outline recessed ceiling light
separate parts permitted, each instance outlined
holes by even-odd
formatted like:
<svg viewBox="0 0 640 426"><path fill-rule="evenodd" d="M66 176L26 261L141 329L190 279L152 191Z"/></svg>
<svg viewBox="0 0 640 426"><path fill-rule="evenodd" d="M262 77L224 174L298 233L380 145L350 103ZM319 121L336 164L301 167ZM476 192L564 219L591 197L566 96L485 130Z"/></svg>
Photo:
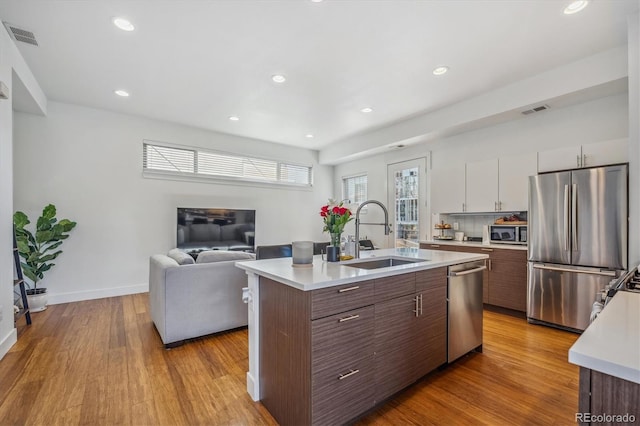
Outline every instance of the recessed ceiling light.
<svg viewBox="0 0 640 426"><path fill-rule="evenodd" d="M232 121L239 121L239 117L235 116L229 116L228 119Z"/></svg>
<svg viewBox="0 0 640 426"><path fill-rule="evenodd" d="M447 66L439 66L433 70L433 74L436 75L442 75L446 73L449 69Z"/></svg>
<svg viewBox="0 0 640 426"><path fill-rule="evenodd" d="M373 111L373 109L369 107L364 107L366 108L362 108L360 111L364 113L369 113Z"/></svg>
<svg viewBox="0 0 640 426"><path fill-rule="evenodd" d="M283 75L276 74L271 77L274 82L278 83L282 83L286 81L286 77Z"/></svg>
<svg viewBox="0 0 640 426"><path fill-rule="evenodd" d="M324 0L311 0L311 2L319 3L323 1Z"/></svg>
<svg viewBox="0 0 640 426"><path fill-rule="evenodd" d="M129 97L130 95L127 91L123 90L115 90L114 93L119 96L124 97Z"/></svg>
<svg viewBox="0 0 640 426"><path fill-rule="evenodd" d="M310 139L314 137L314 135L312 134L306 134L305 137Z"/></svg>
<svg viewBox="0 0 640 426"><path fill-rule="evenodd" d="M115 26L125 31L133 31L135 28L133 24L128 20L124 18L119 17L115 17L112 21Z"/></svg>
<svg viewBox="0 0 640 426"><path fill-rule="evenodd" d="M585 0L577 0L579 1L574 1L567 6L564 10L564 14L571 15L569 14L574 14L581 11L582 10L587 6L589 2Z"/></svg>

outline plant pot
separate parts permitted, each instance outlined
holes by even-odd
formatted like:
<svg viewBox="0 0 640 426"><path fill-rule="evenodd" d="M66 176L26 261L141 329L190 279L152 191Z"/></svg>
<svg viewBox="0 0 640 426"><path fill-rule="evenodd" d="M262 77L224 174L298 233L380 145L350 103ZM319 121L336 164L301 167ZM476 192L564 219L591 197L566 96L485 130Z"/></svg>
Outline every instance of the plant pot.
<svg viewBox="0 0 640 426"><path fill-rule="evenodd" d="M26 290L27 298L30 312L39 312L45 310L47 307L47 301L48 297L46 288L38 288L36 289L30 289Z"/></svg>

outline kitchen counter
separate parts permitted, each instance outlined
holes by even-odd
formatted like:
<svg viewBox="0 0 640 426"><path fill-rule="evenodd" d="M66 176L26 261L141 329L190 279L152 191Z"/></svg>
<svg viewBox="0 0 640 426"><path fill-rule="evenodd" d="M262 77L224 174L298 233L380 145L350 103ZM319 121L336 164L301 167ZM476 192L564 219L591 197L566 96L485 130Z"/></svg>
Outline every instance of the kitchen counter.
<svg viewBox="0 0 640 426"><path fill-rule="evenodd" d="M324 262L319 255L314 256L313 265L309 267L292 267L292 258L281 258L250 261L236 262L236 266L249 272L272 279L303 291L313 290L332 286L384 277L473 261L487 259L489 255L479 254L405 248L398 249L384 249L360 252L360 259L337 262ZM351 267L347 266L367 259L384 258L386 257L398 257L418 259L418 262L407 264L370 270Z"/></svg>
<svg viewBox="0 0 640 426"><path fill-rule="evenodd" d="M623 291L619 291L602 311L593 323L589 325L581 336L569 350L569 362L593 370L632 382L640 384L640 294Z"/></svg>
<svg viewBox="0 0 640 426"><path fill-rule="evenodd" d="M471 241L442 240L434 239L429 240L423 240L419 243L428 244L435 244L465 246L499 249L527 250L527 245L494 243L486 245L481 242Z"/></svg>
<svg viewBox="0 0 640 426"><path fill-rule="evenodd" d="M362 251L359 258L341 262L324 262L320 256L314 256L312 267L292 267L292 257L236 262L236 266L246 271L248 276L248 287L244 290L243 298L248 304L249 360L249 370L247 374L247 391L255 402L261 400L260 348L261 332L266 332L260 323L262 306L260 276L275 281L297 290L307 291L360 282L443 267L475 261L488 259L489 255L483 254L417 249L383 249L371 251ZM390 257L414 258L420 261L414 263L368 270L347 266L367 259L386 258ZM353 286L338 292L340 293L360 287ZM288 309L290 305L284 304L281 309ZM409 303L414 303L412 298Z"/></svg>

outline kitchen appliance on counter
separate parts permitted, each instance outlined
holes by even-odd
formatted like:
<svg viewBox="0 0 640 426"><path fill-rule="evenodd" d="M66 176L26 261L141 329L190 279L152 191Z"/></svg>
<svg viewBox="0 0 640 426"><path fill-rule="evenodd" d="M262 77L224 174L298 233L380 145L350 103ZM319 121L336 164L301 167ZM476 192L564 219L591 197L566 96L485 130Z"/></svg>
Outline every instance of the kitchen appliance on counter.
<svg viewBox="0 0 640 426"><path fill-rule="evenodd" d="M482 352L483 302L483 272L486 268L485 261L483 260L450 266L448 272L448 288L447 292L448 310L448 345L447 358L449 364L463 355L475 349Z"/></svg>
<svg viewBox="0 0 640 426"><path fill-rule="evenodd" d="M628 231L628 165L611 166L541 174L529 178L528 292L527 303L527 317L529 322L549 325L573 331L581 332L588 326L594 295L627 269Z"/></svg>
<svg viewBox="0 0 640 426"><path fill-rule="evenodd" d="M492 225L489 227L490 239L490 243L497 243L518 244L527 245L527 225L513 225L501 224L499 225Z"/></svg>

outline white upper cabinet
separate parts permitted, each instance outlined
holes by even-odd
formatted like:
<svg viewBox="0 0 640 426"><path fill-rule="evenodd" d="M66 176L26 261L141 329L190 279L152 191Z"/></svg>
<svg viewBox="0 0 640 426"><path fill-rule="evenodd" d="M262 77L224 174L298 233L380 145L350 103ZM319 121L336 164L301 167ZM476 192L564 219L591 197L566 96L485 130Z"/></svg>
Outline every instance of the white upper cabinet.
<svg viewBox="0 0 640 426"><path fill-rule="evenodd" d="M501 211L526 211L528 208L528 180L529 176L535 175L537 171L537 158L536 153L523 154L499 158L499 194L498 209Z"/></svg>
<svg viewBox="0 0 640 426"><path fill-rule="evenodd" d="M538 173L560 170L564 170L586 167L591 167L628 162L628 138L618 139L556 149L547 151L538 152Z"/></svg>
<svg viewBox="0 0 640 426"><path fill-rule="evenodd" d="M628 139L626 138L606 141L582 145L582 167L590 167L622 163L628 162Z"/></svg>
<svg viewBox="0 0 640 426"><path fill-rule="evenodd" d="M550 171L572 169L580 167L581 155L581 146L569 146L547 151L538 152L538 172L541 173Z"/></svg>
<svg viewBox="0 0 640 426"><path fill-rule="evenodd" d="M449 164L445 167L431 170L431 211L434 213L446 213L459 212L463 211L463 205L465 201L465 166L463 162L458 164Z"/></svg>
<svg viewBox="0 0 640 426"><path fill-rule="evenodd" d="M464 211L469 212L488 212L497 210L499 201L498 190L498 159L484 160L486 161L471 162L466 164L466 203Z"/></svg>

